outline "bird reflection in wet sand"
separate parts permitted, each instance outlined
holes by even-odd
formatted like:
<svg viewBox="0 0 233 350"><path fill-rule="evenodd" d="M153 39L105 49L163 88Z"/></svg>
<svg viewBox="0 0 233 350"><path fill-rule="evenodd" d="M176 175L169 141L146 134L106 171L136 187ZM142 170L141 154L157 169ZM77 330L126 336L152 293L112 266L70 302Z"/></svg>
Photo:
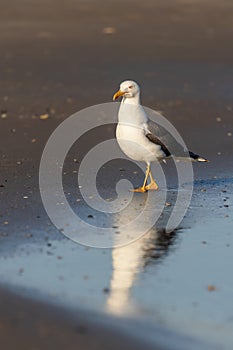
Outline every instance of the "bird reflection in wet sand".
<svg viewBox="0 0 233 350"><path fill-rule="evenodd" d="M141 238L134 242L123 247L112 249L112 264L113 270L110 285L110 291L106 303L106 308L109 312L120 315L126 311L133 312L132 303L129 302L132 288L137 282L138 277L142 273L146 266L152 262L160 263L164 259L170 250L174 243L176 235L175 232L167 233L162 229L153 228ZM120 219L120 222L122 219L122 215Z"/></svg>

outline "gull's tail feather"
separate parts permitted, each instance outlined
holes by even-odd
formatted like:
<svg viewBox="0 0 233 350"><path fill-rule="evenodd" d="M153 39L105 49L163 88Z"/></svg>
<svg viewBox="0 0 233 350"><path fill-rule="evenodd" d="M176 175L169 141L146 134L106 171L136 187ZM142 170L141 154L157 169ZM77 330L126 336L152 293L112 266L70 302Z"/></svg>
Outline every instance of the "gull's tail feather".
<svg viewBox="0 0 233 350"><path fill-rule="evenodd" d="M204 158L196 154L191 151L189 151L189 155L192 160L200 162L210 162L205 158Z"/></svg>

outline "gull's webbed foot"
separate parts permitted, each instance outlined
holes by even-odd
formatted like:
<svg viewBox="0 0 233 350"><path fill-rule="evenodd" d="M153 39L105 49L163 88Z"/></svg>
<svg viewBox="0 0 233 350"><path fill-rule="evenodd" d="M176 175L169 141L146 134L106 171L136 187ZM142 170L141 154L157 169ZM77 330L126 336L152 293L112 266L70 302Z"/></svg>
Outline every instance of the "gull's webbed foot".
<svg viewBox="0 0 233 350"><path fill-rule="evenodd" d="M137 188L129 190L132 192L143 193L147 192L147 186L144 186Z"/></svg>
<svg viewBox="0 0 233 350"><path fill-rule="evenodd" d="M146 186L146 190L158 190L158 186L156 182L155 181L151 181L151 183L150 184Z"/></svg>

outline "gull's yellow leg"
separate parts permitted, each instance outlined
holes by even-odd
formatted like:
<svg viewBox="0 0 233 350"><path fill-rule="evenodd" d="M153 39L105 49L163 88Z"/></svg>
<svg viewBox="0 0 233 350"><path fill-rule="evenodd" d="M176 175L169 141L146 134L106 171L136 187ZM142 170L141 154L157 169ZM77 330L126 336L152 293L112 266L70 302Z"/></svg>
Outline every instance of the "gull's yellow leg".
<svg viewBox="0 0 233 350"><path fill-rule="evenodd" d="M146 190L148 190L146 185L148 177L150 173L150 165L148 162L147 167L144 181L143 186L132 190L130 191L135 192L139 192L143 193L148 191Z"/></svg>
<svg viewBox="0 0 233 350"><path fill-rule="evenodd" d="M150 184L146 186L146 190L158 190L158 185L154 179L151 172L150 168L149 167L149 172L150 180L151 180Z"/></svg>

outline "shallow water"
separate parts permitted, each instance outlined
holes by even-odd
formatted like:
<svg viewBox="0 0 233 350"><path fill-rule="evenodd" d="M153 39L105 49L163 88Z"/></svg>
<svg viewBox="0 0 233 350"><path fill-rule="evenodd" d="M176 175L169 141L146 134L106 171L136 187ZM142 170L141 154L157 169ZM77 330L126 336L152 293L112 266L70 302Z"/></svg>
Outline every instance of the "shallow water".
<svg viewBox="0 0 233 350"><path fill-rule="evenodd" d="M40 238L31 243L26 240L13 251L5 250L0 259L1 284L19 288L24 293L34 290L35 294L56 303L75 308L81 306L90 310L95 310L119 317L138 319L146 323L161 325L185 335L190 335L205 341L212 341L228 349L232 348L233 309L232 304L233 280L230 273L233 262L233 240L232 229L233 225L232 204L232 178L221 180L203 180L196 183L192 203L182 226L174 232L166 233L162 229L154 228L147 234L135 242L121 248L109 249L99 249L84 247L62 237L44 240ZM36 238L41 232L32 232Z"/></svg>

